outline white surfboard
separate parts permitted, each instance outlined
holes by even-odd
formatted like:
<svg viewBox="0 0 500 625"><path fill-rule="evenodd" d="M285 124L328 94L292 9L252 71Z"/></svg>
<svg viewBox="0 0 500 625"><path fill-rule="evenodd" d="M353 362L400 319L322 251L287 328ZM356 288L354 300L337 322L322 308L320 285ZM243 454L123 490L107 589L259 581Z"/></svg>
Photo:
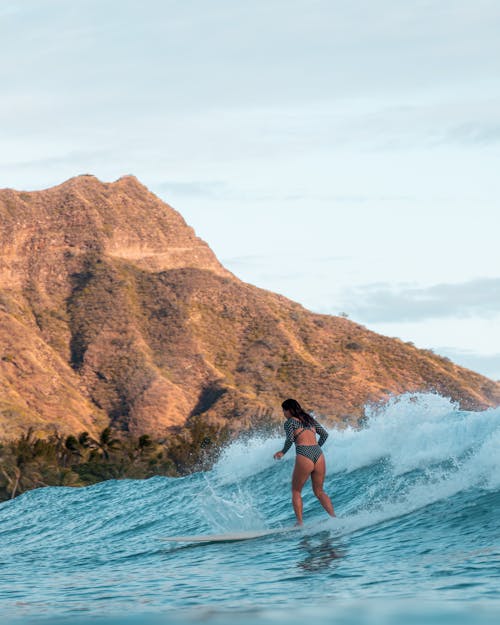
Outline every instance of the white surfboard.
<svg viewBox="0 0 500 625"><path fill-rule="evenodd" d="M237 532L218 535L205 535L179 536L161 537L160 540L167 542L188 542L199 543L222 542L231 542L249 540L258 538L302 529L301 527L290 527L262 530L256 530Z"/></svg>

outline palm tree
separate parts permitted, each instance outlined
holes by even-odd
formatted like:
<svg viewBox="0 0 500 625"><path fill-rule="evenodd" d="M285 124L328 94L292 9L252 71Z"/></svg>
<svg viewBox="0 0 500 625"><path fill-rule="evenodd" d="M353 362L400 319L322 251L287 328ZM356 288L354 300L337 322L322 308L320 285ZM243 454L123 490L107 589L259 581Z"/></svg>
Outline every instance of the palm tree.
<svg viewBox="0 0 500 625"><path fill-rule="evenodd" d="M94 441L97 447L101 452L104 459L109 460L110 456L110 452L120 448L120 440L112 437L112 431L111 427L106 427L100 434L98 441Z"/></svg>
<svg viewBox="0 0 500 625"><path fill-rule="evenodd" d="M8 467L2 462L0 465L0 472L5 478L6 482L5 489L10 498L10 499L14 499L16 495L17 491L19 487L19 483L22 475L20 468L16 465Z"/></svg>

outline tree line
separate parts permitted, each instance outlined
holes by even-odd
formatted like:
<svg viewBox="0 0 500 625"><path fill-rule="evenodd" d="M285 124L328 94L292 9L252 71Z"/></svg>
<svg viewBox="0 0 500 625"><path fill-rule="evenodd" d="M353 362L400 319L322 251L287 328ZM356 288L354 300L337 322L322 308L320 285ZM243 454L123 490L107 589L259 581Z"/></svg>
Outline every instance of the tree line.
<svg viewBox="0 0 500 625"><path fill-rule="evenodd" d="M110 479L142 479L158 475L176 477L196 471L209 469L217 458L223 446L229 440L229 432L227 427L207 423L195 417L186 429L173 434L166 440L157 440L146 434L136 437L125 435L108 426L95 438L86 431L76 435L63 436L56 431L45 437L37 436L32 428L15 440L0 443L0 501L11 499L31 489L47 486L84 486Z"/></svg>

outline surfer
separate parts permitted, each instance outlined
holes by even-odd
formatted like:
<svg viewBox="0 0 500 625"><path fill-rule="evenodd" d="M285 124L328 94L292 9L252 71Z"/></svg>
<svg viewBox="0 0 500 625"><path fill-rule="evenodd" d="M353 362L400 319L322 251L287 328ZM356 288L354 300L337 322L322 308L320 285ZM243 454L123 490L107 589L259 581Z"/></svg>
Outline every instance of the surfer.
<svg viewBox="0 0 500 625"><path fill-rule="evenodd" d="M330 499L323 489L326 467L325 459L321 447L328 437L328 433L313 417L303 410L299 403L293 399L287 399L282 404L283 413L286 419L284 426L286 436L286 440L282 450L275 453L273 457L277 460L281 459L294 442L296 447L296 459L292 479L292 502L298 525L303 525L303 506L301 494L302 489L307 479L311 477L313 492L329 515L333 517L335 513ZM316 432L319 436L319 441L316 440Z"/></svg>

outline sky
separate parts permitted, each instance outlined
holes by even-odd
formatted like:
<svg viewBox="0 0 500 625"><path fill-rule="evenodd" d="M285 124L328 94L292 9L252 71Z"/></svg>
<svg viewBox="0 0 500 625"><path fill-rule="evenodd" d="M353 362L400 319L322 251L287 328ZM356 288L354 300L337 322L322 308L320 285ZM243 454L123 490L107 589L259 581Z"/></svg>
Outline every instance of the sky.
<svg viewBox="0 0 500 625"><path fill-rule="evenodd" d="M287 296L314 311L332 314L344 313L373 330L429 348L494 379L500 379L500 175L500 5L497 0L411 0L255 0L251 2L183 0L0 0L0 186L26 190L47 188L78 174L90 173L107 182L131 173L176 209L215 252L223 264L242 280Z"/></svg>

